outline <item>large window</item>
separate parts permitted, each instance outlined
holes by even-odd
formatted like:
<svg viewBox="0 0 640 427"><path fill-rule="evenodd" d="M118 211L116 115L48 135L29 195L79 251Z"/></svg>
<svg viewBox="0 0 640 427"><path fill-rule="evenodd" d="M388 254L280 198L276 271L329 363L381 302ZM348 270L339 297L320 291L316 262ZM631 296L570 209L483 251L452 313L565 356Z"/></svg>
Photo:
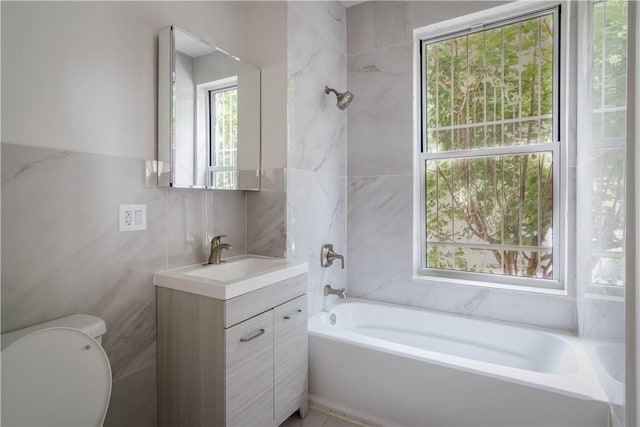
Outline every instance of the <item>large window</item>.
<svg viewBox="0 0 640 427"><path fill-rule="evenodd" d="M559 8L553 8L491 24L475 25L463 31L422 40L421 56L422 84L422 146L421 150L422 184L422 270L425 274L477 281L552 288L560 288L558 268L560 228L558 198L560 171L559 88Z"/></svg>

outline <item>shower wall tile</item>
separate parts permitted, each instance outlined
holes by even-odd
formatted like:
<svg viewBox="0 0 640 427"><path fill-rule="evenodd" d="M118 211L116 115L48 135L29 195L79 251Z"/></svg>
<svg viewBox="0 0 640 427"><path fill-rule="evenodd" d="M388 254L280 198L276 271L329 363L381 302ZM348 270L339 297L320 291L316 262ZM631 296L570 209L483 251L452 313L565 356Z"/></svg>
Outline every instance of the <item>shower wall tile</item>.
<svg viewBox="0 0 640 427"><path fill-rule="evenodd" d="M411 301L412 287L412 209L412 175L396 176L354 177L348 178L347 244L348 274L348 291L352 296L409 305Z"/></svg>
<svg viewBox="0 0 640 427"><path fill-rule="evenodd" d="M418 307L466 315L513 322L567 331L575 331L576 306L574 298L559 298L551 295L531 293L525 297L520 293L512 291L471 286L452 285L448 283L431 282L423 280L415 280L411 305Z"/></svg>
<svg viewBox="0 0 640 427"><path fill-rule="evenodd" d="M315 33L318 34L328 42L342 54L346 54L345 46L346 42L346 8L338 2L332 1L313 1L311 2L292 2L288 4L288 9L291 14L289 19L294 19L299 21L293 25L303 24Z"/></svg>
<svg viewBox="0 0 640 427"><path fill-rule="evenodd" d="M350 55L358 53L411 41L412 37L412 15L413 7L412 2L400 1L376 1L374 2L365 2L350 8L347 14L347 53Z"/></svg>
<svg viewBox="0 0 640 427"><path fill-rule="evenodd" d="M413 279L413 224L412 220L413 206L413 177L409 175L399 176L353 177L348 178L347 246L348 272L348 291L351 296L381 301L481 317L510 321L571 331L575 329L576 311L574 299L531 293L524 297L520 292L471 286L463 286L423 280Z"/></svg>
<svg viewBox="0 0 640 427"><path fill-rule="evenodd" d="M624 299L619 297L609 297L602 295L584 293L581 308L582 314L580 335L590 340L624 343L625 335L625 316Z"/></svg>
<svg viewBox="0 0 640 427"><path fill-rule="evenodd" d="M288 167L344 176L345 172L346 132L346 113L336 108L336 98L333 93L328 95L324 93L325 86L333 87L340 91L346 90L346 56L323 36L327 31L322 32L318 25L308 25L308 17L298 14L304 12L310 16L318 6L313 3L294 2L289 10L288 83L288 110L289 136Z"/></svg>
<svg viewBox="0 0 640 427"><path fill-rule="evenodd" d="M328 284L338 288L346 288L346 270L341 269L338 261L329 267L320 267L320 251L323 244L332 243L336 252L344 254L346 250L345 225L346 178L293 169L288 171L287 212L287 252L290 259L309 262L308 287L308 302L310 315L324 309L326 301L323 294L323 285ZM346 265L350 265L346 256Z"/></svg>
<svg viewBox="0 0 640 427"><path fill-rule="evenodd" d="M338 2L288 2L287 26L288 40L288 149L286 209L287 215L287 258L309 262L308 287L308 302L310 314L317 312L333 302L333 298L324 298L322 286L329 283L335 287L346 287L346 271L336 264L328 268L320 267L320 249L323 244L332 243L338 253L346 253L346 112L337 109L335 96L323 93L326 85L341 91L346 90L346 71L345 8Z"/></svg>
<svg viewBox="0 0 640 427"><path fill-rule="evenodd" d="M411 42L348 57L348 85L356 98L348 110L349 127L348 125L347 169L349 176L359 176L409 174L413 173L412 152L413 124L412 126L413 110L412 102L413 96L412 63L413 48Z"/></svg>
<svg viewBox="0 0 640 427"><path fill-rule="evenodd" d="M265 256L280 257L284 257L286 250L286 227L285 223L286 209L286 194L281 191L260 191L262 192L247 193L247 221L246 225L247 233L247 253Z"/></svg>

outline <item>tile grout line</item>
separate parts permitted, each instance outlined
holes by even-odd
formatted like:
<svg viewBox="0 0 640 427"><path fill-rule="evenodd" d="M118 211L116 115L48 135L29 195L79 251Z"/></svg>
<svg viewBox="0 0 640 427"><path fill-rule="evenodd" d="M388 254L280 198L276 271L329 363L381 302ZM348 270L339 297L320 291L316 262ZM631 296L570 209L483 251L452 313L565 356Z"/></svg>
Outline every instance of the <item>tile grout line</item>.
<svg viewBox="0 0 640 427"><path fill-rule="evenodd" d="M347 53L346 55L348 60L352 57L367 54L375 53L375 52L391 48L409 44L411 45L413 44L413 40L406 40L406 41L379 47L375 47L371 49L359 51L351 53Z"/></svg>

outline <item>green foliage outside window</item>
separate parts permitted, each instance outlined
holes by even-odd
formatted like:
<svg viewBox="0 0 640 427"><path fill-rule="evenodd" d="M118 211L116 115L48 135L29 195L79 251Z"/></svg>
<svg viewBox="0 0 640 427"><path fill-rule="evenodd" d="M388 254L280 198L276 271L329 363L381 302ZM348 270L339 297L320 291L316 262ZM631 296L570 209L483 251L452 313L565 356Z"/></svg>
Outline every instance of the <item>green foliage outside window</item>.
<svg viewBox="0 0 640 427"><path fill-rule="evenodd" d="M554 19L555 15L551 13L495 28L426 44L423 58L425 62L427 153L449 154L432 159L427 157L425 168L426 237L427 241L426 266L430 268L501 274L524 277L553 278L553 173L554 115ZM539 146L549 143L549 148L514 154L489 155L482 153L468 155L469 151L514 146ZM464 151L467 155L457 156L456 151Z"/></svg>

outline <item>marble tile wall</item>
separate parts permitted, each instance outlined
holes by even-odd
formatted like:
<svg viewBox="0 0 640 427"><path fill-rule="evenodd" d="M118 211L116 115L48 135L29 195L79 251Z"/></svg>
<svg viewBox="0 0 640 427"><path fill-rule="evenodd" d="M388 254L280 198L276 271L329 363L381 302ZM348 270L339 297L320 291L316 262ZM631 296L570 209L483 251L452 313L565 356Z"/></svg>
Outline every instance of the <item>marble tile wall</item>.
<svg viewBox="0 0 640 427"><path fill-rule="evenodd" d="M247 234L248 238L247 247L247 253L265 256L280 257L284 257L286 250L286 195L284 191L272 191L263 189L259 192L251 193L247 193Z"/></svg>
<svg viewBox="0 0 640 427"><path fill-rule="evenodd" d="M247 240L247 253L264 256L281 257L286 257L286 196L285 173L286 169L282 167L273 169L262 169L261 190L257 192L246 192L247 222L246 226ZM280 141L282 145L286 141ZM263 164L265 159L263 155Z"/></svg>
<svg viewBox="0 0 640 427"><path fill-rule="evenodd" d="M413 124L413 30L426 25L496 6L502 2L463 1L445 2L400 2L365 2L347 9L347 85L356 97L348 111L347 178L347 274L348 290L351 295L376 300L569 330L576 330L576 314L575 301L572 297L558 299L547 295L532 294L525 297L512 291L413 280Z"/></svg>
<svg viewBox="0 0 640 427"><path fill-rule="evenodd" d="M325 85L341 91L346 90L346 19L344 6L338 2L289 2L287 10L288 140L287 180L287 254L291 259L309 261L309 283L308 296L310 315L320 310L331 300L323 296L322 285L329 284L341 288L346 286L346 271L335 264L327 269L320 266L320 247L326 243L333 243L337 252L346 253L346 113L337 109L335 96L323 93Z"/></svg>
<svg viewBox="0 0 640 427"><path fill-rule="evenodd" d="M152 276L154 271L202 261L206 258L207 245L206 233L226 233L233 248L228 255L246 254L245 215L245 198L242 192L209 191L145 187L145 164L142 160L16 145L3 143L2 148L2 288L1 293L2 333L74 313L93 314L105 320L108 330L102 341L111 364L114 383L113 405L124 404L125 400L118 392L139 396L128 388L144 383L147 394L155 395L155 373L156 354L155 289ZM118 207L120 203L147 204L147 231L118 232ZM139 416L153 421L155 403L140 404ZM125 419L128 415L112 407L109 420Z"/></svg>

